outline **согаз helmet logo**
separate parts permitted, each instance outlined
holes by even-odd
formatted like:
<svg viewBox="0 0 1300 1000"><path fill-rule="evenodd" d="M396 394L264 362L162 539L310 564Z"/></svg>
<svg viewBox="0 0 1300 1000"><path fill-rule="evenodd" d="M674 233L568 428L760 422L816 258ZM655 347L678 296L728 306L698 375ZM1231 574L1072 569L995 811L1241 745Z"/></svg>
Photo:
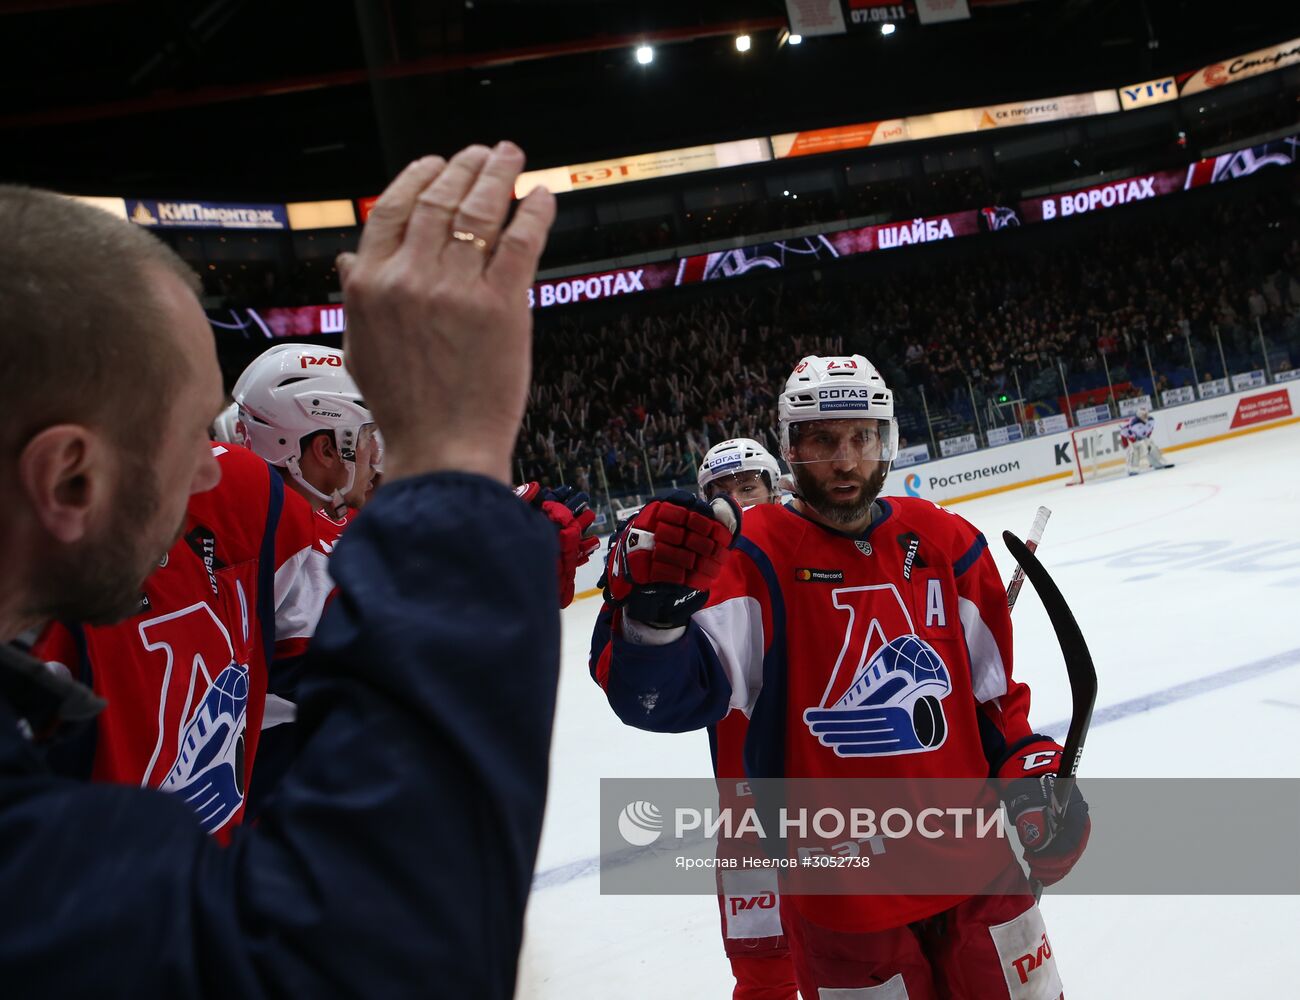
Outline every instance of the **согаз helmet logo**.
<svg viewBox="0 0 1300 1000"><path fill-rule="evenodd" d="M620 834L627 843L636 847L644 847L656 842L662 831L663 821L659 808L649 801L639 800L628 804L619 815L618 826Z"/></svg>

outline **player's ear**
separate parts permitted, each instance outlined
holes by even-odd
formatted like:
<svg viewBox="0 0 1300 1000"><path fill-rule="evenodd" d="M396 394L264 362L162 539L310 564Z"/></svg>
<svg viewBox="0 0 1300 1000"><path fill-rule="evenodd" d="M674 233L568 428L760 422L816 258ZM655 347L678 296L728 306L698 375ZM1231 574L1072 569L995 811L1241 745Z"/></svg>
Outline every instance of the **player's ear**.
<svg viewBox="0 0 1300 1000"><path fill-rule="evenodd" d="M37 520L49 534L63 544L72 544L84 538L91 524L109 501L115 479L113 449L98 431L81 425L62 424L46 428L35 435L24 445L17 459L17 470L20 487Z"/></svg>
<svg viewBox="0 0 1300 1000"><path fill-rule="evenodd" d="M309 440L309 449L316 462L326 467L332 466L338 463L340 459L332 433L325 431L313 435Z"/></svg>

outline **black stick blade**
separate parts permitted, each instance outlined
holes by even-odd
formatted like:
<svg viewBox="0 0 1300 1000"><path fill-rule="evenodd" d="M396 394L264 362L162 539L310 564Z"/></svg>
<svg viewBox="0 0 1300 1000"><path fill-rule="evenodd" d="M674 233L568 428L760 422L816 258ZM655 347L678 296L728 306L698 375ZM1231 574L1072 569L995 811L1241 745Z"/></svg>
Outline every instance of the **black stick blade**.
<svg viewBox="0 0 1300 1000"><path fill-rule="evenodd" d="M1021 540L1009 531L1003 531L1003 540L1039 596L1055 632L1062 651L1071 688L1073 708L1055 789L1057 801L1063 806L1068 801L1090 724L1097 693L1097 677L1091 655L1081 631L1065 599L1051 577L1036 557Z"/></svg>

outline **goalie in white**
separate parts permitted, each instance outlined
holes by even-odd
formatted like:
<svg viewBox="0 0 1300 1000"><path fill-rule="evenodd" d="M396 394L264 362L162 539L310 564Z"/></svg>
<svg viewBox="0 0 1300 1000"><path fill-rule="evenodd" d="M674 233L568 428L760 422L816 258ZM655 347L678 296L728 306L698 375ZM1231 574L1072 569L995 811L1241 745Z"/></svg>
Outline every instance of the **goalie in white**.
<svg viewBox="0 0 1300 1000"><path fill-rule="evenodd" d="M1153 437L1155 422L1146 405L1139 407L1136 413L1121 429L1121 437L1127 451L1127 471L1130 476L1137 475L1140 469L1142 458L1146 459L1153 470L1173 467L1172 463L1167 462Z"/></svg>

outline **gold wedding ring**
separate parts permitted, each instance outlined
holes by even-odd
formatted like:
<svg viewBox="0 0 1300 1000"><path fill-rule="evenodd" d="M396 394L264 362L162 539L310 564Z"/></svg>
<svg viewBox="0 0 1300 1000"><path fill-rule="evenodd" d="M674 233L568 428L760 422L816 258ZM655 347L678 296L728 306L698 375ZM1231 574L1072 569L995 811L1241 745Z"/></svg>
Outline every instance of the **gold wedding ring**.
<svg viewBox="0 0 1300 1000"><path fill-rule="evenodd" d="M472 243L476 249L487 252L488 244L486 240L469 231L453 230L451 233L452 238L458 241Z"/></svg>

